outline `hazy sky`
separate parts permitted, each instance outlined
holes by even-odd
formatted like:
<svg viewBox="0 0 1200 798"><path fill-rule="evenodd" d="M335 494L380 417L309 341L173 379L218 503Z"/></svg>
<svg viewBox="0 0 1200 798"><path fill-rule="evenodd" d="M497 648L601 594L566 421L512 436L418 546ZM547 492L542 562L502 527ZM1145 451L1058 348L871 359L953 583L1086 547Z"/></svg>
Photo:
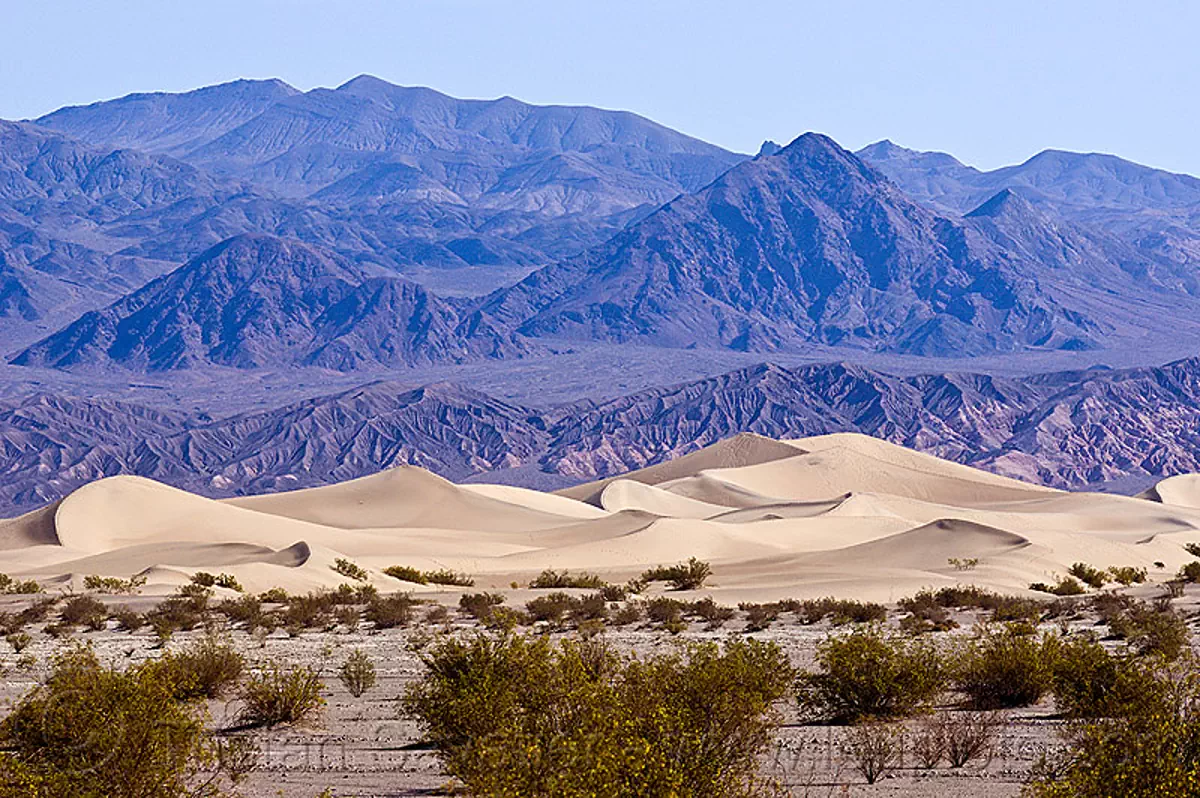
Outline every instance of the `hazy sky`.
<svg viewBox="0 0 1200 798"><path fill-rule="evenodd" d="M5 35L0 60L0 117L25 119L59 107L148 90L183 90L241 77L279 77L301 89L335 85L368 72L395 83L429 86L456 96L489 98L507 94L533 103L569 103L628 109L727 148L754 153L765 137L785 143L806 130L821 130L852 149L884 137L914 148L944 150L984 169L1017 162L1046 147L1110 152L1151 165L1200 175L1200 46L1200 3L1057 0L986 2L924 2L920 0L788 2L633 1L393 0L386 2L247 0L75 2L0 0Z"/></svg>

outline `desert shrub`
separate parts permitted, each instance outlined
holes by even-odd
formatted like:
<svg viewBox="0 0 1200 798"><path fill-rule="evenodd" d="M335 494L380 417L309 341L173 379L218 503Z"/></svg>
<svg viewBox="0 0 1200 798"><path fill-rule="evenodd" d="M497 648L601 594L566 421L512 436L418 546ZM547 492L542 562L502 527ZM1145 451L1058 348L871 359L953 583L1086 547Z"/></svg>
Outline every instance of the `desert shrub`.
<svg viewBox="0 0 1200 798"><path fill-rule="evenodd" d="M203 571L192 574L191 582L196 585L207 588L216 587L220 587L233 590L237 592L244 592L244 588L240 584L236 578L229 574L223 573L216 575Z"/></svg>
<svg viewBox="0 0 1200 798"><path fill-rule="evenodd" d="M948 609L937 601L935 594L929 590L924 590L909 598L903 598L898 603L899 608L904 611L910 613L908 617L901 620L901 627L910 632L944 631L957 627L957 623L951 619Z"/></svg>
<svg viewBox="0 0 1200 798"><path fill-rule="evenodd" d="M958 571L972 571L979 565L979 558L948 558L947 563Z"/></svg>
<svg viewBox="0 0 1200 798"><path fill-rule="evenodd" d="M855 600L839 600L833 603L829 618L834 625L842 625L848 623L872 623L885 621L887 614L887 610L883 605L870 602L863 602Z"/></svg>
<svg viewBox="0 0 1200 798"><path fill-rule="evenodd" d="M1059 596L1070 596L1081 595L1086 592L1083 586L1078 580L1071 576L1063 576L1055 585L1049 585L1045 583L1035 582L1030 585L1030 590L1047 593Z"/></svg>
<svg viewBox="0 0 1200 798"><path fill-rule="evenodd" d="M84 625L94 630L99 630L103 628L108 616L107 607L100 601L89 595L80 595L69 598L61 611L61 622L69 626Z"/></svg>
<svg viewBox="0 0 1200 798"><path fill-rule="evenodd" d="M449 608L441 604L434 604L427 609L424 615L424 622L432 624L440 624L447 623L451 618L451 612Z"/></svg>
<svg viewBox="0 0 1200 798"><path fill-rule="evenodd" d="M244 623L248 630L253 630L261 623L263 616L262 601L257 597L250 594L223 600L214 607L215 611L222 614L232 623Z"/></svg>
<svg viewBox="0 0 1200 798"><path fill-rule="evenodd" d="M289 595L286 590L280 587L274 587L262 593L259 597L262 603L285 604L289 601Z"/></svg>
<svg viewBox="0 0 1200 798"><path fill-rule="evenodd" d="M571 620L578 624L589 621L604 621L608 616L608 606L602 594L598 592L585 595L574 600L570 613Z"/></svg>
<svg viewBox="0 0 1200 798"><path fill-rule="evenodd" d="M652 622L660 624L672 624L682 622L683 612L687 605L677 600L666 597L657 597L645 602L645 610L647 618Z"/></svg>
<svg viewBox="0 0 1200 798"><path fill-rule="evenodd" d="M241 697L244 704L240 719L248 725L270 727L282 724L297 724L312 720L326 702L320 692L325 688L317 671L309 667L297 666L286 669L277 663L270 663L260 671L249 676L241 692Z"/></svg>
<svg viewBox="0 0 1200 798"><path fill-rule="evenodd" d="M745 603L738 606L746 615L746 632L753 632L767 629L779 616L779 609L775 604Z"/></svg>
<svg viewBox="0 0 1200 798"><path fill-rule="evenodd" d="M366 582L369 578L368 572L363 568L352 561L344 558L336 558L334 563L329 567L340 575L361 582Z"/></svg>
<svg viewBox="0 0 1200 798"><path fill-rule="evenodd" d="M991 709L1026 706L1036 703L1052 689L1059 642L1050 636L1037 637L1013 634L1006 630L986 630L965 647L954 666L954 677L957 688L965 694L975 709Z"/></svg>
<svg viewBox="0 0 1200 798"><path fill-rule="evenodd" d="M43 592L42 586L34 580L18 580L5 573L0 573L0 594L22 595L37 594Z"/></svg>
<svg viewBox="0 0 1200 798"><path fill-rule="evenodd" d="M511 632L521 626L533 624L531 617L526 613L511 607L495 606L484 621L485 626L489 629L498 630L506 633Z"/></svg>
<svg viewBox="0 0 1200 798"><path fill-rule="evenodd" d="M1144 705L1140 711L1114 718L1071 724L1065 728L1066 750L1038 767L1027 793L1036 798L1104 798L1115 796L1183 798L1196 795L1200 777L1200 701L1196 672L1193 666L1183 673L1164 678L1162 692Z"/></svg>
<svg viewBox="0 0 1200 798"><path fill-rule="evenodd" d="M14 632L6 635L5 639L15 653L19 654L32 643L32 638L28 633L22 632Z"/></svg>
<svg viewBox="0 0 1200 798"><path fill-rule="evenodd" d="M855 722L866 718L887 719L908 716L932 701L946 685L946 671L943 658L936 648L917 640L886 636L878 627L867 627L827 639L818 647L817 658L820 672L802 674L797 683L797 693L802 712L807 716L839 722Z"/></svg>
<svg viewBox="0 0 1200 798"><path fill-rule="evenodd" d="M1119 584L1126 586L1133 584L1140 584L1145 582L1148 574L1147 569L1130 566L1112 566L1107 569L1113 580Z"/></svg>
<svg viewBox="0 0 1200 798"><path fill-rule="evenodd" d="M355 649L349 656L339 670L339 679L354 698L359 698L376 685L377 677L375 665L367 654L360 649Z"/></svg>
<svg viewBox="0 0 1200 798"><path fill-rule="evenodd" d="M1056 707L1060 713L1072 718L1098 718L1128 716L1139 712L1161 699L1162 683L1158 681L1152 668L1140 659L1127 653L1111 653L1093 639L1076 639L1062 644L1058 654L1054 672L1053 691Z"/></svg>
<svg viewBox="0 0 1200 798"><path fill-rule="evenodd" d="M603 589L607 583L597 575L585 572L573 574L568 571L558 572L547 568L529 583L529 587L535 589Z"/></svg>
<svg viewBox="0 0 1200 798"><path fill-rule="evenodd" d="M1168 607L1158 608L1136 601L1122 612L1110 618L1107 623L1114 636L1126 640L1129 646L1140 655L1157 655L1170 660L1178 658L1187 647L1190 637L1190 633L1185 620Z"/></svg>
<svg viewBox="0 0 1200 798"><path fill-rule="evenodd" d="M428 583L440 585L451 586L472 587L475 583L474 579L467 574L457 572L445 569L427 572L424 574Z"/></svg>
<svg viewBox="0 0 1200 798"><path fill-rule="evenodd" d="M285 628L295 629L299 630L321 628L328 626L331 622L333 609L336 605L334 595L328 592L313 592L305 595L289 597L286 607L281 614L281 620Z"/></svg>
<svg viewBox="0 0 1200 798"><path fill-rule="evenodd" d="M722 626L737 614L732 607L718 605L710 596L690 603L687 609L693 615L706 622L708 629L716 629Z"/></svg>
<svg viewBox="0 0 1200 798"><path fill-rule="evenodd" d="M1181 567L1177 575L1178 579L1187 583L1193 583L1200 582L1200 561L1193 561Z"/></svg>
<svg viewBox="0 0 1200 798"><path fill-rule="evenodd" d="M0 738L8 752L0 756L0 796L7 798L173 798L196 795L224 796L226 785L237 782L252 767L256 757L253 747L237 741L218 743L206 732L200 709L176 699L175 686L164 669L147 665L121 672L102 667L88 649L75 649L56 657L48 682L28 693L0 726Z"/></svg>
<svg viewBox="0 0 1200 798"><path fill-rule="evenodd" d="M555 592L544 596L539 596L526 603L525 609L534 621L546 622L554 626L560 626L568 614L575 607L576 601L571 595L563 592Z"/></svg>
<svg viewBox="0 0 1200 798"><path fill-rule="evenodd" d="M600 592L606 601L611 602L620 602L626 600L631 592L626 585L616 585L606 584L600 588Z"/></svg>
<svg viewBox="0 0 1200 798"><path fill-rule="evenodd" d="M778 721L772 705L784 695L794 674L781 652L773 645L751 641L683 646L675 652L638 658L619 656L597 640L553 644L546 638L480 635L470 639L447 639L423 654L426 676L406 692L402 711L418 720L448 774L461 780L470 793L478 795L552 795L573 798L595 795L754 795L758 762Z"/></svg>
<svg viewBox="0 0 1200 798"><path fill-rule="evenodd" d="M503 604L506 600L503 595L484 592L472 594L464 594L460 596L459 607L462 612L477 619L484 620L490 615L494 607Z"/></svg>
<svg viewBox="0 0 1200 798"><path fill-rule="evenodd" d="M960 768L976 759L985 758L990 760L998 733L1004 721L1001 713L985 711L959 711L943 715L943 732L945 743L945 754L951 768Z"/></svg>
<svg viewBox="0 0 1200 798"><path fill-rule="evenodd" d="M1200 557L1200 543L1190 542L1185 544L1184 545L1184 549L1190 554L1197 557Z"/></svg>
<svg viewBox="0 0 1200 798"><path fill-rule="evenodd" d="M236 650L227 638L210 631L189 645L176 652L168 653L157 662L158 666L167 669L170 678L176 685L176 696L183 699L205 698L209 699L223 697L240 679L245 663L244 657Z"/></svg>
<svg viewBox="0 0 1200 798"><path fill-rule="evenodd" d="M902 765L903 761L904 741L902 730L890 724L879 721L869 721L855 726L847 733L846 744L847 753L856 770L862 775L868 784L874 784L884 775Z"/></svg>
<svg viewBox="0 0 1200 798"><path fill-rule="evenodd" d="M1109 575L1107 571L1095 568L1087 563L1077 562L1072 565L1068 571L1069 574L1090 587L1098 589L1103 587L1109 580Z"/></svg>
<svg viewBox="0 0 1200 798"><path fill-rule="evenodd" d="M909 749L920 768L928 770L936 768L945 756L946 746L946 719L944 713L922 717L909 732Z"/></svg>
<svg viewBox="0 0 1200 798"><path fill-rule="evenodd" d="M41 622L47 619L57 604L57 599L47 597L38 600L14 615L5 625L5 631L11 631L18 630L29 624Z"/></svg>
<svg viewBox="0 0 1200 798"><path fill-rule="evenodd" d="M640 622L643 617L642 607L636 603L628 603L618 608L610 617L610 623L617 626L626 626Z"/></svg>
<svg viewBox="0 0 1200 798"><path fill-rule="evenodd" d="M427 584L427 579L421 570L408 566L394 565L383 568L383 573L396 579L422 585Z"/></svg>
<svg viewBox="0 0 1200 798"><path fill-rule="evenodd" d="M129 595L139 592L140 588L145 585L147 580L145 576L134 576L129 579L122 579L115 577L102 577L98 575L89 575L84 578L84 589L104 594Z"/></svg>
<svg viewBox="0 0 1200 798"><path fill-rule="evenodd" d="M368 604L363 617L378 629L387 629L409 625L413 618L414 608L419 602L407 593L397 593L377 598Z"/></svg>
<svg viewBox="0 0 1200 798"><path fill-rule="evenodd" d="M146 621L145 617L126 605L115 609L112 613L112 617L116 621L118 629L131 632L135 632L145 625Z"/></svg>
<svg viewBox="0 0 1200 798"><path fill-rule="evenodd" d="M663 581L670 583L674 590L699 590L711 575L712 571L711 565L692 556L685 562L666 567L660 566L646 570L640 578L646 582Z"/></svg>

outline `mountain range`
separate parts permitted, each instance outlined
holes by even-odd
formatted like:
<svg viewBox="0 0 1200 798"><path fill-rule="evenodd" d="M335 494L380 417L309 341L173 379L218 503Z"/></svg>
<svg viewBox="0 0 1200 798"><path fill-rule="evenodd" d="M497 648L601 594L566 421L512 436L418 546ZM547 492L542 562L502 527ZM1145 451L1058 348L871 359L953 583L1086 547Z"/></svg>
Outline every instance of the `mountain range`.
<svg viewBox="0 0 1200 798"><path fill-rule="evenodd" d="M549 408L523 407L450 382L416 387L384 381L273 408L218 419L113 400L91 400L42 392L0 403L0 504L9 515L49 502L94 479L121 473L143 475L210 496L231 496L328 484L409 462L456 480L484 479L545 488L561 487L663 462L743 432L787 439L843 431L859 432L1002 474L1058 487L1143 487L1161 477L1200 469L1200 358L1157 367L1050 373L1017 378L950 372L903 377L844 363L787 368L766 363L690 383L648 390L599 403L587 401Z"/></svg>
<svg viewBox="0 0 1200 798"><path fill-rule="evenodd" d="M827 136L807 132L785 145L766 142L755 157L724 150L630 113L579 106L535 106L509 98L468 101L363 75L333 89L300 91L278 80L238 81L179 94L137 94L0 125L0 355L31 389L9 389L0 412L0 498L16 509L47 501L96 476L135 472L217 496L345 480L399 462L415 462L458 480L480 475L543 487L601 477L653 463L742 431L784 438L850 429L1000 472L1064 487L1136 481L1196 468L1196 361L1155 365L1200 348L1200 180L1101 155L1047 150L1012 168L979 171L944 153L915 151L882 141L852 153ZM149 407L108 398L121 392L85 388L186 373L258 393L254 411L198 414L176 396ZM491 361L539 383L590 384L602 395L555 407L527 407L477 391L471 377ZM617 396L623 359L630 348L707 362L704 379ZM334 380L363 387L281 404L254 376L272 372L308 385ZM558 357L582 350L600 367L586 379L557 373ZM1007 376L978 373L1003 359ZM727 368L769 358L782 364ZM834 365L793 366L816 357ZM1093 369L1098 362L1138 368Z"/></svg>

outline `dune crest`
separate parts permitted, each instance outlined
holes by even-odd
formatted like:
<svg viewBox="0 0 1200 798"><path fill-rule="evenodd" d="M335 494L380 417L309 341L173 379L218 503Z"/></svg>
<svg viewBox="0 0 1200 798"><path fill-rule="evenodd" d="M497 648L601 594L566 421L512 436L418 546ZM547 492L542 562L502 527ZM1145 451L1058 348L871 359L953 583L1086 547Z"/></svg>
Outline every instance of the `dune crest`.
<svg viewBox="0 0 1200 798"><path fill-rule="evenodd" d="M383 573L390 564L472 574L478 589L505 589L549 568L591 572L621 582L649 567L697 556L713 565L710 593L729 602L829 595L889 601L927 587L961 582L1020 594L1033 582L1055 580L1074 562L1144 567L1153 581L1166 580L1190 557L1183 544L1200 541L1200 474L1166 479L1143 498L1059 491L976 470L864 436L842 434L786 441L745 434L652 467L552 494L499 485L457 485L419 468L405 466L336 485L217 502L143 478L119 476L93 482L52 505L0 523L0 572L78 589L86 575L147 578L146 593L169 593L198 571L229 573L251 592L280 586L291 592L333 588L350 580L334 567L343 558L367 570L367 581L381 590L461 591L400 581Z"/></svg>

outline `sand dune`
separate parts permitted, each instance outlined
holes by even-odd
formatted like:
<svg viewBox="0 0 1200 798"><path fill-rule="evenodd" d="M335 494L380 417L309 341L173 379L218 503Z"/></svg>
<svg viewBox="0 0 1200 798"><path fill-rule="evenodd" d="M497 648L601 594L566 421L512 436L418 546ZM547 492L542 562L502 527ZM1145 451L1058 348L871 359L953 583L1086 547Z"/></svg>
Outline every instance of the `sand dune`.
<svg viewBox="0 0 1200 798"><path fill-rule="evenodd" d="M479 588L504 589L547 568L591 571L615 581L638 575L644 568L697 556L713 563L712 595L727 601L831 595L890 601L923 588L959 582L1015 592L1027 591L1030 582L1055 580L1074 562L1145 567L1154 581L1166 580L1190 557L1183 545L1200 541L1200 474L1166 479L1143 498L1058 491L979 471L862 436L835 435L781 442L745 434L664 464L554 494L497 485L456 485L416 467L402 467L334 486L224 501L207 499L142 478L116 477L93 482L53 505L0 524L0 572L79 589L85 576L146 577L145 593L168 593L199 570L232 574L250 591L280 586L292 591L332 588L348 580L332 567L340 557L366 568L370 582L382 590L433 590L384 575L389 564L472 573ZM951 560L975 562L962 571Z"/></svg>

